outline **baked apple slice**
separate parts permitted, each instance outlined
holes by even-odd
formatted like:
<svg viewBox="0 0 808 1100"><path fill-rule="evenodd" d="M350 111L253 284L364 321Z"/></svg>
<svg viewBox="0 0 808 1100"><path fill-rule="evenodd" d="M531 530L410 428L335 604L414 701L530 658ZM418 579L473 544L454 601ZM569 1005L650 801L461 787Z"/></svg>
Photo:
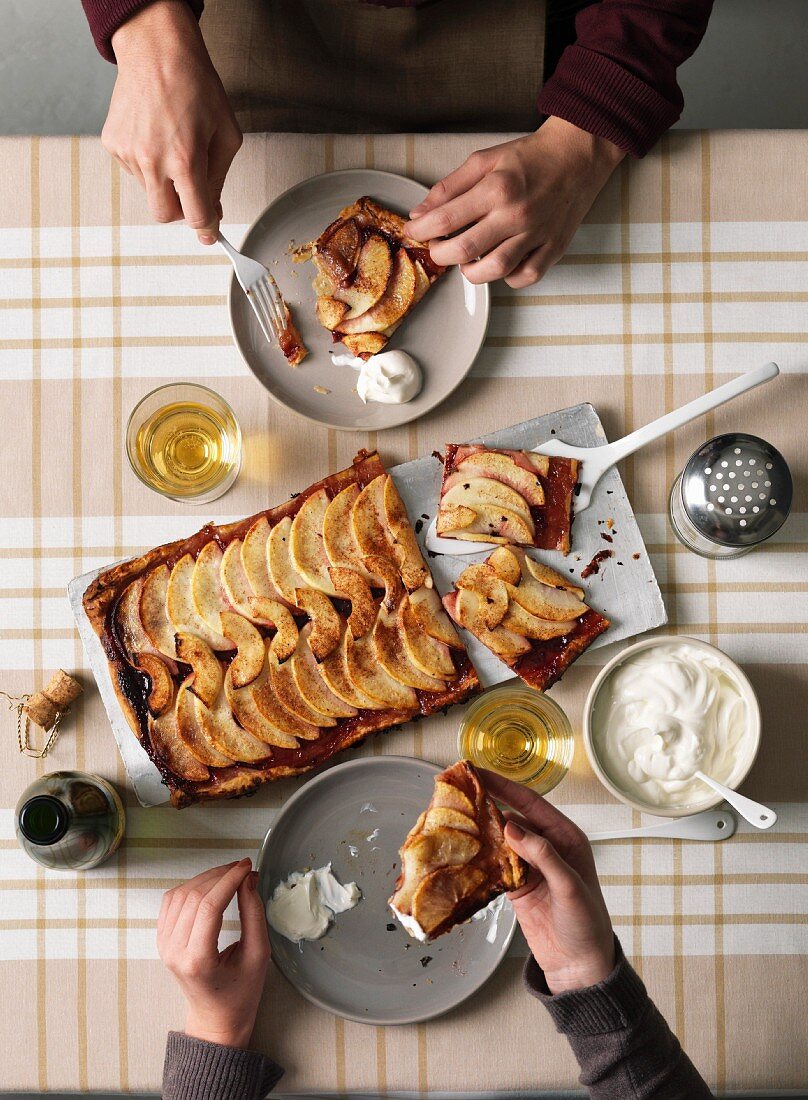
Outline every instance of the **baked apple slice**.
<svg viewBox="0 0 808 1100"><path fill-rule="evenodd" d="M148 718L148 734L153 750L173 774L187 780L201 781L210 777L208 767L193 754L179 735L175 713L173 709L156 718Z"/></svg>
<svg viewBox="0 0 808 1100"><path fill-rule="evenodd" d="M174 700L174 681L162 657L150 653L136 654L133 662L135 666L149 677L150 685L146 701L148 709L151 715L156 717L162 714L170 708Z"/></svg>
<svg viewBox="0 0 808 1100"><path fill-rule="evenodd" d="M190 751L201 763L214 768L229 767L237 758L222 754L208 739L197 716L196 709L196 698L190 690L191 678L181 684L177 692L176 709L176 722L179 735Z"/></svg>
<svg viewBox="0 0 808 1100"><path fill-rule="evenodd" d="M243 763L256 763L271 757L271 748L246 730L234 720L230 705L223 690L209 709L199 698L195 697L196 717L202 728L206 739L221 753Z"/></svg>
<svg viewBox="0 0 808 1100"><path fill-rule="evenodd" d="M400 249L396 254L387 286L381 298L371 307L361 314L350 312L338 327L343 336L371 332L383 332L402 318L410 308L413 302L416 286L416 276L414 264L405 250Z"/></svg>
<svg viewBox="0 0 808 1100"><path fill-rule="evenodd" d="M268 540L267 557L269 576L274 589L290 606L294 606L296 588L305 586L305 581L297 571L291 558L290 544L292 521L287 515L271 529Z"/></svg>
<svg viewBox="0 0 808 1100"><path fill-rule="evenodd" d="M255 626L242 616L232 612L223 612L221 616L221 627L225 636L237 646L237 652L230 665L227 674L234 688L242 688L257 680L265 666L265 650L263 637Z"/></svg>
<svg viewBox="0 0 808 1100"><path fill-rule="evenodd" d="M358 708L345 702L331 690L322 674L309 642L312 629L311 624L306 624L300 632L298 646L289 661L296 686L307 705L319 714L334 718L348 718L356 716Z"/></svg>
<svg viewBox="0 0 808 1100"><path fill-rule="evenodd" d="M282 663L278 662L270 646L267 656L271 689L277 701L297 718L313 727L332 727L336 725L336 719L312 708L301 693L294 678L290 659Z"/></svg>
<svg viewBox="0 0 808 1100"><path fill-rule="evenodd" d="M208 706L211 706L219 694L222 686L223 676L221 665L208 644L202 639L195 635L178 632L176 639L177 656L179 660L191 667L190 690Z"/></svg>
<svg viewBox="0 0 808 1100"><path fill-rule="evenodd" d="M399 627L410 663L427 675L444 680L451 680L457 678L457 673L448 644L436 639L423 630L413 610L410 597L406 596L401 602L399 609L400 622Z"/></svg>
<svg viewBox="0 0 808 1100"><path fill-rule="evenodd" d="M192 588L195 563L190 553L185 553L174 566L169 577L166 599L166 605L168 617L176 633L193 634L204 640L214 651L230 651L236 647L218 631L212 629L198 613L195 606Z"/></svg>
<svg viewBox="0 0 808 1100"><path fill-rule="evenodd" d="M348 666L347 647L351 636L348 630L343 630L339 643L328 657L318 665L320 674L332 692L345 703L359 710L365 709L372 710L384 709L384 703L362 691L352 679Z"/></svg>
<svg viewBox="0 0 808 1100"><path fill-rule="evenodd" d="M408 608L421 630L426 634L451 648L462 650L464 646L456 630L442 605L440 597L435 589L422 586L409 594Z"/></svg>
<svg viewBox="0 0 808 1100"><path fill-rule="evenodd" d="M403 685L425 691L441 691L446 688L443 680L425 673L409 659L409 655L400 626L400 615L398 610L389 612L382 604L372 634L373 645L380 665L391 677Z"/></svg>
<svg viewBox="0 0 808 1100"><path fill-rule="evenodd" d="M224 685L225 695L234 716L243 728L260 741L268 745L290 749L297 749L298 742L294 736L284 731L276 724L270 721L259 708L256 699L256 693L263 690L269 674L265 668L257 679L248 685L239 687L235 685L232 666L225 675Z"/></svg>
<svg viewBox="0 0 808 1100"><path fill-rule="evenodd" d="M167 609L167 596L170 573L169 567L164 564L155 568L145 575L141 592L139 608L140 618L143 628L154 647L173 662L176 657L175 638L175 628L169 621ZM175 663L172 672L176 668Z"/></svg>
<svg viewBox="0 0 808 1100"><path fill-rule="evenodd" d="M346 658L349 679L360 691L374 699L380 704L398 710L416 713L419 709L419 701L416 691L390 675L380 663L372 636L368 634L358 639L352 639L349 634L346 639Z"/></svg>
<svg viewBox="0 0 808 1100"><path fill-rule="evenodd" d="M333 596L337 594L329 575L330 561L325 547L323 535L324 520L330 502L326 490L322 489L306 498L292 521L289 536L289 552L293 566L303 581L303 585Z"/></svg>

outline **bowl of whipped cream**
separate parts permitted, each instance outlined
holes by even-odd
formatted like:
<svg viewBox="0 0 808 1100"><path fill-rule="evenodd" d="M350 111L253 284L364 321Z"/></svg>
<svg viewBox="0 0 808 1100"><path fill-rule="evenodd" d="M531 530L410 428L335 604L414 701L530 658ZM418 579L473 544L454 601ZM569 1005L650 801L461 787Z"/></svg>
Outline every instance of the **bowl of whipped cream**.
<svg viewBox="0 0 808 1100"><path fill-rule="evenodd" d="M655 636L627 648L610 661L595 679L585 704L583 728L585 748L595 774L615 797L639 811L667 817L680 817L710 808L721 802L721 796L696 776L698 770L735 790L747 776L757 755L761 731L760 708L754 691L744 672L721 650L703 641L683 636Z"/></svg>

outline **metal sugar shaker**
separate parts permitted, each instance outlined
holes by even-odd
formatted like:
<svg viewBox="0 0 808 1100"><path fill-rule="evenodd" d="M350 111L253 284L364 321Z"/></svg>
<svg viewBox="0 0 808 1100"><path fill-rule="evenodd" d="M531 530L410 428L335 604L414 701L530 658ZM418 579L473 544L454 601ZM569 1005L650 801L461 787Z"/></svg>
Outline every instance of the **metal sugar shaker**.
<svg viewBox="0 0 808 1100"><path fill-rule="evenodd" d="M702 556L714 559L729 559L742 556L772 536L786 522L792 502L793 484L789 468L784 458L774 446L759 437L742 433L728 433L711 438L693 453L672 487L669 500L669 517L674 534L685 547Z"/></svg>

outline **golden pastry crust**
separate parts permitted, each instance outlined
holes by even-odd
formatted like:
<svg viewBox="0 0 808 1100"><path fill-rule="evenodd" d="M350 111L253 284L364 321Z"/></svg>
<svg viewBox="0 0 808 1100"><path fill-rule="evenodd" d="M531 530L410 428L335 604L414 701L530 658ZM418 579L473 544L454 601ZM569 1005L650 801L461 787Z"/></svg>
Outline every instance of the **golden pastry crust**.
<svg viewBox="0 0 808 1100"><path fill-rule="evenodd" d="M479 679L458 638L451 647L435 639L426 659L434 660L440 681L425 671L421 647L418 667L401 658L412 652L397 645L383 650L391 672L376 662L376 630L382 646L391 628L390 612L378 595L383 579L364 565L366 560L395 574L403 643L410 602L435 604L430 576L415 543L392 537L383 544L384 529L368 528L388 494L401 501L377 453L361 451L349 468L330 475L277 507L225 526L206 525L192 537L165 545L102 572L87 589L83 607L107 654L113 686L130 726L163 775L175 806L254 793L262 783L308 771L372 734L439 711L480 691ZM360 638L349 637L350 605L331 585L322 544L322 517L335 498L357 508L358 535L371 538L377 559L340 542L341 568L362 570L370 579L355 591L375 593L378 621ZM269 574L270 555L278 548L288 554L293 539L306 577L295 574L301 587L290 592L282 575ZM366 685L366 649L371 648L372 696L345 675L347 658L340 647L345 647L360 685ZM167 708L162 672L158 691L148 670L166 667L175 693ZM190 578L194 601L187 607L181 603L180 580ZM266 647L266 661L254 662L256 639ZM344 535L352 513L349 507L335 526ZM249 573L263 564L265 591ZM259 539L257 559L250 559L244 547ZM447 622L436 622L432 633L445 637ZM235 581L224 573L234 558L238 572ZM413 578L414 591L405 589L400 570ZM223 582L205 587L206 569ZM228 766L211 767L210 760L232 759ZM270 594L271 577L285 588ZM408 558L393 561L404 545ZM166 583L178 589L166 596ZM183 689L191 693L179 706Z"/></svg>

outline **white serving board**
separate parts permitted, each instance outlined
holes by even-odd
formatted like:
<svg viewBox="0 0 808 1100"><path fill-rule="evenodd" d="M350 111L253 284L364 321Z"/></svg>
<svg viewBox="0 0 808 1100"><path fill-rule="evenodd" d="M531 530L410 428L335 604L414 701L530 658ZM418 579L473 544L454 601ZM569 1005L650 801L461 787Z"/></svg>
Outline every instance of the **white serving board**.
<svg viewBox="0 0 808 1100"><path fill-rule="evenodd" d="M574 521L571 554L566 556L554 551L530 551L559 571L576 579L595 554L608 546L615 554L601 566L600 572L582 583L588 604L611 619L611 629L596 639L591 648L623 640L664 624L668 621L658 585L623 485L616 468L603 476L593 495L590 508ZM129 778L141 805L152 806L168 802L168 792L158 770L139 743L123 713L110 677L110 667L100 640L83 610L83 596L90 583L110 565L76 577L68 584L68 595L77 626ZM445 595L468 562L484 559L434 556L426 551L424 540L428 523L437 509L443 467L434 457L424 457L390 469L401 494L440 593ZM531 449L553 436L575 445L600 446L607 442L600 420L591 404L585 403L494 432L477 441L496 447ZM512 677L512 672L472 636L462 633L483 685L489 687ZM601 531L613 534L612 545L601 539ZM613 530L607 531L606 520L613 519Z"/></svg>
<svg viewBox="0 0 808 1100"><path fill-rule="evenodd" d="M592 643L591 649L630 638L668 622L659 587L618 470L614 467L603 476L593 494L589 508L573 521L571 553L566 556L556 551L529 551L532 555L575 581L597 552L608 548L615 553L601 565L600 572L581 582L587 603L610 619L611 627ZM399 465L389 471L394 476L441 596L451 590L454 581L469 563L484 560L482 555L462 558L430 554L425 547L426 530L437 509L442 476L442 463L430 456ZM552 437L577 446L602 446L608 442L599 418L591 403L582 403L472 440L458 439L446 442L480 442L493 447L531 450ZM465 630L462 636L485 688L514 677L510 669ZM601 538L601 532L612 535L612 544ZM606 527L609 519L614 522L611 531Z"/></svg>

